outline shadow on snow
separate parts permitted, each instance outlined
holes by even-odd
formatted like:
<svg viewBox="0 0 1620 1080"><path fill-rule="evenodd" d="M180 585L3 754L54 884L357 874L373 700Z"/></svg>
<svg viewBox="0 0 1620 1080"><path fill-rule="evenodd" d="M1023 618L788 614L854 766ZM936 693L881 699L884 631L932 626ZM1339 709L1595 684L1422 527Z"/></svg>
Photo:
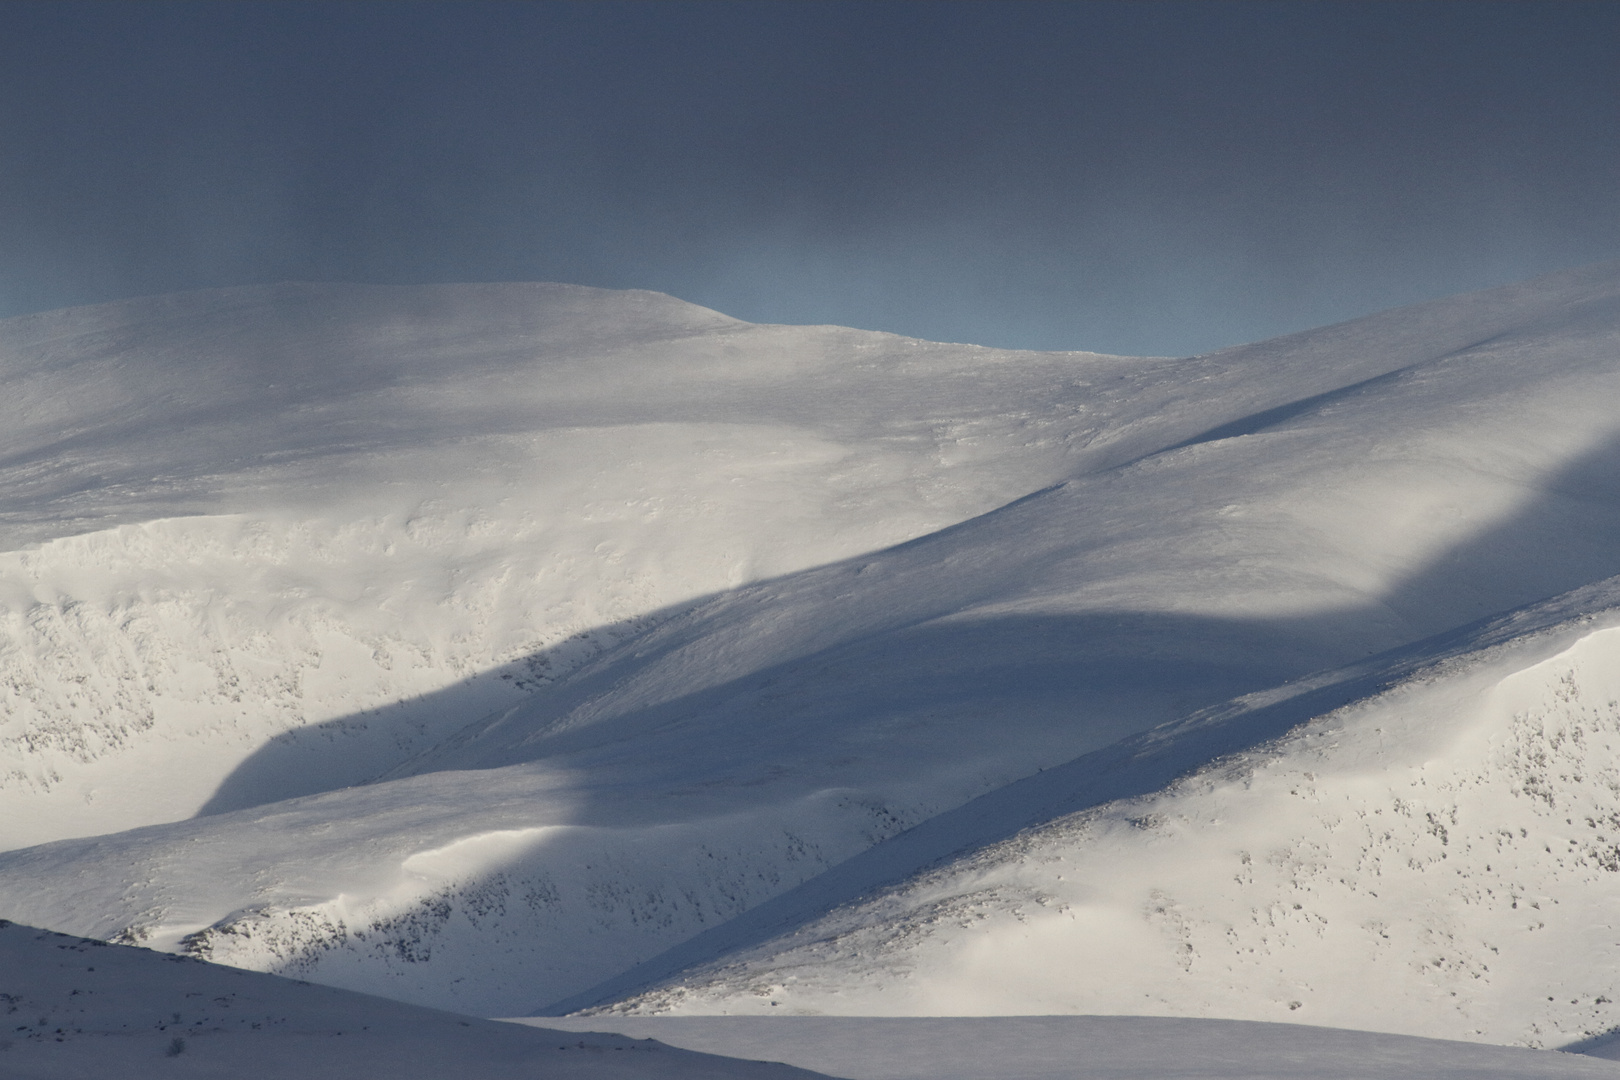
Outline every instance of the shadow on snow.
<svg viewBox="0 0 1620 1080"><path fill-rule="evenodd" d="M908 767L921 778L966 763L999 761L1022 777L927 819L732 920L537 1014L553 1015L607 1001L692 966L790 931L830 909L955 854L1000 840L1034 824L1111 800L1150 793L1214 758L1242 751L1381 686L1401 661L1433 653L1475 621L1620 573L1620 446L1617 440L1562 470L1513 518L1451 550L1390 590L1375 612L1359 608L1288 617L1237 619L1138 612L950 619L961 598L942 585L939 601L850 619L839 638L669 700L603 709L604 696L730 619L745 627L776 598L807 585L825 610L862 603L864 570L903 555L911 574L948 573L945 567L981 522L1068 495L1057 488L906 545L680 605L637 622L650 628L518 704L474 721L433 750L388 769L380 778L548 761L602 779L579 812L603 824L651 813L647 799L616 805L613 790L668 788L686 814L713 797L733 811L748 808L747 790L768 773L771 798L887 778ZM1454 629L1418 643L1406 642L1335 683L1251 712L1150 730L1238 696L1280 685L1316 670L1367 660L1344 643L1365 640L1368 620L1391 612L1421 627L1442 613ZM315 791L288 779L348 718L286 734L260 749L225 780L203 814L245 808ZM463 710L472 697L464 684L418 700L412 709ZM533 671L546 659L539 653L511 669Z"/></svg>

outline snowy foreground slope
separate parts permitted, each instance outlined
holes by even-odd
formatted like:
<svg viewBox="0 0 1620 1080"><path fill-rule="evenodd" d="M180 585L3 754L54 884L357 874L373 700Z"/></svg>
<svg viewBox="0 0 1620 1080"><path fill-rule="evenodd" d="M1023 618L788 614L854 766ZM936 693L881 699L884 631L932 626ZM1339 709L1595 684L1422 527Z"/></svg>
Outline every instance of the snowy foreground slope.
<svg viewBox="0 0 1620 1080"><path fill-rule="evenodd" d="M1620 268L1607 265L1182 361L1000 352L828 328L751 327L662 297L547 287L233 290L0 322L18 397L63 403L123 371L138 407L92 406L20 440L3 464L13 542L6 648L12 850L0 855L0 914L76 933L130 941L486 1016L566 1008L857 1013L1121 1012L1270 1019L1555 1046L1615 1027L1612 843L1620 843L1613 640L1620 543ZM198 372L147 384L182 355Z"/></svg>
<svg viewBox="0 0 1620 1080"><path fill-rule="evenodd" d="M757 1017L589 1016L531 1021L573 1031L611 1031L695 1050L743 1057L764 1056L852 1080L1245 1080L1531 1080L1620 1076L1620 1064L1578 1055L1287 1024L1198 1019L1124 1016L912 1017L775 1016Z"/></svg>
<svg viewBox="0 0 1620 1080"><path fill-rule="evenodd" d="M234 1077L362 1080L572 1078L579 1080L807 1080L824 1074L858 1080L1143 1080L1171 1075L1219 1080L1444 1077L1586 1080L1620 1076L1620 1064L1571 1055L1280 1025L1136 1018L1057 1017L908 1021L830 1018L636 1018L615 1020L603 1034L599 1018L502 1024L143 950L0 923L0 1074L11 1080L71 1080L109 1076L132 1078Z"/></svg>
<svg viewBox="0 0 1620 1080"><path fill-rule="evenodd" d="M52 1080L243 1077L298 1080L516 1080L531 1077L585 1080L812 1080L821 1075L785 1065L732 1059L619 1036L521 1028L177 957L0 922L0 1074L11 1080Z"/></svg>

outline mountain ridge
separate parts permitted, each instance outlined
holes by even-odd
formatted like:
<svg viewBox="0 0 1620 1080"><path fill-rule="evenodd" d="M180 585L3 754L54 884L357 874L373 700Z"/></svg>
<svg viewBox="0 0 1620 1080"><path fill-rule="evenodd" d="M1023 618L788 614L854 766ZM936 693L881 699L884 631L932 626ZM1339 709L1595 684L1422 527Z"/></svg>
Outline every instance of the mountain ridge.
<svg viewBox="0 0 1620 1080"><path fill-rule="evenodd" d="M527 309L508 336L436 322L411 362L431 371L437 342L466 335L504 358L499 379L442 380L408 400L447 421L398 429L403 450L351 471L350 444L308 442L327 488L310 498L295 472L246 473L231 496L280 508L139 524L46 544L38 580L91 581L55 552L149 579L152 554L118 547L149 532L183 592L205 594L192 564L217 567L209 608L75 588L13 597L13 641L45 627L60 641L222 642L216 669L253 670L326 702L416 700L416 730L364 710L240 724L186 799L208 815L0 852L0 900L23 917L439 1005L508 1015L580 996L841 866L996 791L1244 699L1620 574L1620 431L1605 405L1620 388L1620 266L1604 265L1189 359L1012 353L838 330L704 322L695 334L630 333L620 351L536 353L523 328L552 318L567 342L572 310ZM402 349L396 323L366 315L316 339ZM193 653L120 645L134 673L193 672ZM455 424L482 423L486 414L541 426L488 439L453 434ZM754 991L695 981L691 998L728 1010ZM66 779L39 798L36 819L69 824ZM614 296L591 292L577 330L613 322ZM345 413L349 425L393 424L387 395ZM199 613L249 628L240 639L192 637ZM1591 1005L1535 1021L1548 1031L1588 1030ZM1544 1038L1491 1020L1461 1037ZM192 737L154 727L154 762ZM407 308L430 290L370 293ZM519 389L534 364L557 392ZM194 537L219 529L207 564ZM384 654L414 679L377 674ZM26 666L11 685L48 685ZM275 787L296 772L317 790ZM182 614L154 623L148 603ZM837 982L838 956L814 970Z"/></svg>

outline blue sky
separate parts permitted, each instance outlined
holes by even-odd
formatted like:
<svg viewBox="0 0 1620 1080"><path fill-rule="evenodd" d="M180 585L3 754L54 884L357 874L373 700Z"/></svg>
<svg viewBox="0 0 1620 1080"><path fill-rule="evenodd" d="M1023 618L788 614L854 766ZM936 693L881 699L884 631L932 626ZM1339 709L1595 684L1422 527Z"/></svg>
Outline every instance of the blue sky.
<svg viewBox="0 0 1620 1080"><path fill-rule="evenodd" d="M677 3L13 3L0 4L0 315L194 287L294 279L394 282L549 280L657 289L755 321L828 322L992 345L1187 354L1620 255L1620 5L1599 3Z"/></svg>

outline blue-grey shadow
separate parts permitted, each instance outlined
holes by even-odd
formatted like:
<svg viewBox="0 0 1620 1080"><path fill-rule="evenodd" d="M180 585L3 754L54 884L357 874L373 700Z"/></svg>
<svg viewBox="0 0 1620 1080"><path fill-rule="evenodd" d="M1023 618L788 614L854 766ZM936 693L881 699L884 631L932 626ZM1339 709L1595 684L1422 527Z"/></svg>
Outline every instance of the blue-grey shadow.
<svg viewBox="0 0 1620 1080"><path fill-rule="evenodd" d="M819 914L935 863L1075 810L1153 791L1209 761L1267 741L1305 720L1378 689L1390 670L1446 647L1474 621L1620 573L1620 440L1564 468L1512 519L1440 556L1382 597L1383 607L1420 616L1439 609L1456 623L1436 637L1401 644L1331 683L1262 709L1233 714L1199 713L1233 697L1277 686L1326 666L1367 660L1346 645L1363 610L1240 619L1143 612L1003 616L966 621L921 617L849 632L840 640L665 702L625 710L593 723L568 723L568 718L665 653L692 641L739 596L763 598L810 575L842 575L857 594L873 554L665 610L645 622L678 631L636 639L517 705L488 715L457 715L444 728L460 730L428 752L379 771L385 777L552 761L626 785L679 787L687 809L706 798L734 800L774 758L790 770L809 745L850 783L891 770L997 753L1010 737L1042 740L1048 766L903 831L806 882L581 994L550 1004L535 1015L553 1015L606 1001L714 957L791 931ZM225 779L205 814L313 792L308 781L287 777L309 753L296 745L338 729L342 719L264 746ZM946 557L965 525L896 548L915 568ZM622 812L605 782L581 815L607 822ZM454 711L472 699L462 685L419 699L422 707ZM827 772L802 777L806 790L828 784ZM707 762L704 776L690 775L695 756Z"/></svg>

